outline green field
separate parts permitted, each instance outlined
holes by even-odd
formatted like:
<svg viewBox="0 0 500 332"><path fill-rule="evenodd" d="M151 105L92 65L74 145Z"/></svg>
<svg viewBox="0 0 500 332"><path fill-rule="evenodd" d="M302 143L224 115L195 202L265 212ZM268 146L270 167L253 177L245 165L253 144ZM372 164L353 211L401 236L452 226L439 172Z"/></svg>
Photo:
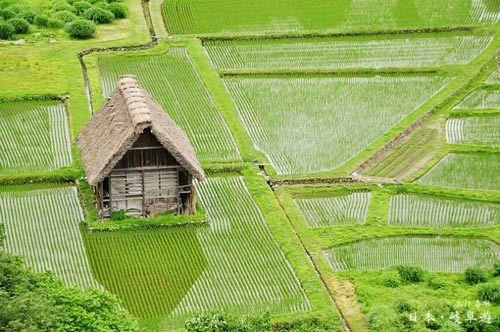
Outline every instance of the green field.
<svg viewBox="0 0 500 332"><path fill-rule="evenodd" d="M167 29L172 34L223 34L227 35L234 34L246 35L272 33L295 33L326 30L341 31L361 31L412 28L456 26L498 21L499 3L494 0L421 0L417 1L407 0L400 1L392 0L351 1L343 0L309 0L305 1L293 0L283 0L267 1L263 0L245 1L219 0L165 0L162 7Z"/></svg>
<svg viewBox="0 0 500 332"><path fill-rule="evenodd" d="M499 84L500 82L500 68L496 68L488 77L485 81L485 83L490 84Z"/></svg>
<svg viewBox="0 0 500 332"><path fill-rule="evenodd" d="M446 123L446 141L450 144L468 144L483 145L500 146L500 115L494 115L492 116L482 116L470 117L450 118Z"/></svg>
<svg viewBox="0 0 500 332"><path fill-rule="evenodd" d="M349 160L434 95L449 82L449 78L429 76L393 77L376 77L371 78L359 77L340 78L336 77L284 77L270 78L248 77L231 77L223 80L237 105L239 114L256 148L265 153L278 174L307 174L335 169Z"/></svg>
<svg viewBox="0 0 500 332"><path fill-rule="evenodd" d="M63 279L67 285L76 285L82 287L101 287L93 277L85 250L80 229L80 225L84 217L78 200L76 187L64 187L49 189L39 189L29 190L29 186L22 190L11 190L7 187L0 189L0 223L4 223L5 231L4 249L8 252L25 256L27 265L40 272L50 270Z"/></svg>
<svg viewBox="0 0 500 332"><path fill-rule="evenodd" d="M371 197L370 193L361 192L344 196L320 198L298 198L294 199L295 204L297 205L309 227L334 226L344 225L365 224L367 212Z"/></svg>
<svg viewBox="0 0 500 332"><path fill-rule="evenodd" d="M467 227L496 226L500 221L500 205L489 203L469 201L460 201L441 198L430 196L406 195L398 195L390 197L389 207L388 224L392 226L421 227Z"/></svg>
<svg viewBox="0 0 500 332"><path fill-rule="evenodd" d="M454 107L456 109L500 109L500 90L476 90L464 98L459 104Z"/></svg>
<svg viewBox="0 0 500 332"><path fill-rule="evenodd" d="M72 163L68 122L64 105L58 102L36 101L17 101L15 102L0 102L0 174L15 173L24 173L38 171L48 171L68 166Z"/></svg>
<svg viewBox="0 0 500 332"><path fill-rule="evenodd" d="M448 154L426 173L415 182L421 184L434 185L438 186L471 189L500 190L500 174L498 171L500 168L500 155L496 153L491 153L475 154L470 153L466 154Z"/></svg>
<svg viewBox="0 0 500 332"><path fill-rule="evenodd" d="M275 314L311 310L310 304L297 278L270 233L259 209L247 189L241 177L232 176L220 178L209 178L204 182L197 184L201 201L209 219L209 227L191 227L105 233L87 233L86 242L92 267L97 279L108 289L124 300L126 308L139 317L154 317L171 313L170 319L174 320L199 311L222 309L237 313L256 313L268 310Z"/></svg>
<svg viewBox="0 0 500 332"><path fill-rule="evenodd" d="M333 271L362 270L382 270L398 264L406 264L419 266L428 271L443 272L461 272L470 266L491 267L500 257L500 246L488 240L446 237L390 237L392 238L366 240L335 247L323 252Z"/></svg>
<svg viewBox="0 0 500 332"><path fill-rule="evenodd" d="M341 39L328 37L324 38L266 39L236 40L221 40L207 41L204 45L213 63L217 68L227 70L250 69L296 69L305 70L317 68L344 69L362 68L407 67L428 67L455 64L467 64L479 55L489 44L492 40L491 36L466 35L460 36L444 36L400 38L395 37L382 39L364 38Z"/></svg>
<svg viewBox="0 0 500 332"><path fill-rule="evenodd" d="M99 65L104 95L109 96L116 86L119 76L125 74L135 74L142 86L162 105L164 109L187 134L196 151L198 158L203 162L234 160L240 159L239 151L227 125L216 106L210 94L192 63L185 48L175 48L164 54L152 56L145 55L141 56L118 56L104 57L99 60Z"/></svg>

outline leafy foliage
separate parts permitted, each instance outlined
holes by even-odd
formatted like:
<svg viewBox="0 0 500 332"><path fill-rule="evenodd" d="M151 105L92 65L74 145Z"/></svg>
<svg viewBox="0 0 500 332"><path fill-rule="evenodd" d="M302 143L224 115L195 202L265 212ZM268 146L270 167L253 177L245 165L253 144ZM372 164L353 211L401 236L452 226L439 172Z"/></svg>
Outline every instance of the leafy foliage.
<svg viewBox="0 0 500 332"><path fill-rule="evenodd" d="M3 21L5 22L0 21L0 39L11 39L15 33L15 28L11 23L7 22Z"/></svg>
<svg viewBox="0 0 500 332"><path fill-rule="evenodd" d="M477 298L478 300L487 301L495 304L498 305L500 304L500 285L497 281L496 283L489 283L481 285L478 289L477 294Z"/></svg>
<svg viewBox="0 0 500 332"><path fill-rule="evenodd" d="M417 266L405 265L397 265L396 269L402 282L405 283L414 283L423 281L424 277L424 273L423 269Z"/></svg>
<svg viewBox="0 0 500 332"><path fill-rule="evenodd" d="M245 316L238 317L238 316L229 315L223 312L210 312L208 313L199 313L186 320L185 327L188 332L195 332L208 331L212 332L233 331L245 332L260 331L271 331L271 325L269 312L257 317Z"/></svg>
<svg viewBox="0 0 500 332"><path fill-rule="evenodd" d="M69 33L72 38L81 39L86 39L91 38L94 34L96 30L96 27L94 23L90 21L82 19L79 19L74 21L67 24L65 28L65 30Z"/></svg>
<svg viewBox="0 0 500 332"><path fill-rule="evenodd" d="M107 9L113 13L115 18L126 18L127 16L127 11L126 7L122 4L118 3L112 3L108 6L110 7Z"/></svg>
<svg viewBox="0 0 500 332"><path fill-rule="evenodd" d="M47 16L42 14L37 14L39 15L36 15L33 22L34 22L34 24L40 27L44 27L48 26L48 18Z"/></svg>
<svg viewBox="0 0 500 332"><path fill-rule="evenodd" d="M70 11L65 10L57 12L52 16L55 19L62 21L65 23L68 23L74 21L76 18L75 14L74 14Z"/></svg>
<svg viewBox="0 0 500 332"><path fill-rule="evenodd" d="M9 19L7 22L13 25L15 30L15 33L18 34L24 34L28 33L30 26L28 21L22 18L14 17L16 18Z"/></svg>
<svg viewBox="0 0 500 332"><path fill-rule="evenodd" d="M89 20L93 21L97 23L110 23L112 22L114 18L114 14L111 12L107 10L100 8L96 7L92 7L92 8L86 10L83 15L87 20Z"/></svg>
<svg viewBox="0 0 500 332"><path fill-rule="evenodd" d="M73 7L75 8L77 15L82 15L86 10L91 8L92 6L91 4L86 1L78 1L73 3Z"/></svg>
<svg viewBox="0 0 500 332"><path fill-rule="evenodd" d="M487 280L486 272L483 270L479 268L473 267L469 267L464 271L465 280L468 284L472 285L484 282L488 281Z"/></svg>

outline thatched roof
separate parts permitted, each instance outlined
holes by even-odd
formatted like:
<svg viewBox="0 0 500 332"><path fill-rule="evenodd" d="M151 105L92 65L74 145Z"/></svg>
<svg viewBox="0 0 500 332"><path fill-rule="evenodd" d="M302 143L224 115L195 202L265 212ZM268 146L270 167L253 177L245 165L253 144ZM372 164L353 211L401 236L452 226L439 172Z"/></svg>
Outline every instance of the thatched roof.
<svg viewBox="0 0 500 332"><path fill-rule="evenodd" d="M183 167L195 177L200 180L204 180L204 172L198 161L194 150L188 138L181 128L166 114L162 108L138 83L134 76L128 75L120 77L117 87L101 108L92 118L82 131L77 138L77 142L89 184L95 185L106 177L143 132L148 127L163 146L179 163Z"/></svg>

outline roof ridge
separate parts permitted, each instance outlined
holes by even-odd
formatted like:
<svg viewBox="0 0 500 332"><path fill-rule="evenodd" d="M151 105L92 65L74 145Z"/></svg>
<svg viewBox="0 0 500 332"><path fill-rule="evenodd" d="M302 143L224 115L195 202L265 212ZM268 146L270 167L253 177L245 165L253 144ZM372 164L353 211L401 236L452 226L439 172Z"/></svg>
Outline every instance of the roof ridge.
<svg viewBox="0 0 500 332"><path fill-rule="evenodd" d="M130 117L135 127L142 124L151 123L152 119L150 106L149 106L145 96L145 92L138 82L134 75L121 75L118 82L118 87L125 100Z"/></svg>

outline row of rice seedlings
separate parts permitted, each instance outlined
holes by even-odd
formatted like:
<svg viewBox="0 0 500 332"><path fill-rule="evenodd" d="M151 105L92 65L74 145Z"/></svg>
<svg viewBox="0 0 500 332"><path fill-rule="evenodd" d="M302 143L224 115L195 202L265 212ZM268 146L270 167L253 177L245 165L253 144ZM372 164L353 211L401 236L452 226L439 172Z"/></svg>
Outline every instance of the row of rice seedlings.
<svg viewBox="0 0 500 332"><path fill-rule="evenodd" d="M426 173L416 181L417 183L447 187L451 187L473 189L500 190L500 172L497 171L500 169L500 154L495 153L457 154L452 153L447 155Z"/></svg>
<svg viewBox="0 0 500 332"><path fill-rule="evenodd" d="M18 101L14 102L0 102L0 173L18 173L36 171L48 171L71 165L72 161L68 121L64 105L56 102L36 101Z"/></svg>
<svg viewBox="0 0 500 332"><path fill-rule="evenodd" d="M454 107L454 109L500 109L500 90L476 90L470 94L465 97L461 102Z"/></svg>
<svg viewBox="0 0 500 332"><path fill-rule="evenodd" d="M488 77L485 81L486 84L499 84L500 82L500 67L497 67Z"/></svg>
<svg viewBox="0 0 500 332"><path fill-rule="evenodd" d="M236 103L239 114L256 148L265 153L278 174L305 174L335 169L350 159L433 96L449 82L450 78L424 76L409 77L288 77L272 78L250 77L232 77L223 79L225 84Z"/></svg>
<svg viewBox="0 0 500 332"><path fill-rule="evenodd" d="M165 110L182 129L186 132L196 151L199 159L203 161L215 161L235 159L240 159L239 151L227 125L216 106L202 80L191 61L185 48L173 48L166 54L150 56L146 55L138 56L116 56L100 59L99 64L104 95L109 96L116 86L119 76L125 74L131 74L136 75L142 86L162 105Z"/></svg>
<svg viewBox="0 0 500 332"><path fill-rule="evenodd" d="M360 192L343 196L320 198L297 198L293 200L299 209L309 227L348 225L365 224L369 204L371 199L371 193L367 192Z"/></svg>
<svg viewBox="0 0 500 332"><path fill-rule="evenodd" d="M40 272L50 270L63 279L67 285L77 285L81 287L101 287L93 277L86 254L80 231L80 224L83 220L83 214L78 200L76 187L64 187L60 188L21 191L0 191L0 222L4 224L5 232L5 238L4 247L7 252L25 256L27 265Z"/></svg>
<svg viewBox="0 0 500 332"><path fill-rule="evenodd" d="M444 37L366 40L360 41L355 40L343 41L333 38L321 38L254 40L221 40L209 41L205 43L206 50L215 66L222 69L277 69L332 68L368 68L401 67L439 66L451 64L467 64L479 55L489 44L492 40L492 36L474 36L445 36Z"/></svg>
<svg viewBox="0 0 500 332"><path fill-rule="evenodd" d="M171 320L201 311L225 309L224 310L245 314L268 310L272 313L285 313L309 310L310 304L293 271L271 234L259 209L247 189L241 177L233 177L209 178L201 183L196 183L199 197L208 217L209 227L190 227L118 232L110 234L94 233L87 234L86 239L92 265L97 277L105 287L124 300L125 307L138 317L154 317L171 313Z"/></svg>
<svg viewBox="0 0 500 332"><path fill-rule="evenodd" d="M343 245L329 249L323 252L333 271L364 270L382 270L395 265L404 264L419 266L428 271L441 272L463 272L467 267L476 266L483 268L489 268L500 259L500 246L489 240L479 239L444 237L393 237L381 239L372 239Z"/></svg>
<svg viewBox="0 0 500 332"><path fill-rule="evenodd" d="M323 30L346 31L363 31L460 26L481 23L498 22L500 13L496 1L474 0L440 0L398 1L394 0L346 1L338 1L334 4L323 0L280 0L270 1L264 0L242 1L212 0L171 0L163 2L162 11L169 34L253 34L302 32Z"/></svg>
<svg viewBox="0 0 500 332"><path fill-rule="evenodd" d="M447 121L445 127L447 144L470 144L483 145L500 146L500 116L495 115L493 116L484 116L470 117L452 118Z"/></svg>
<svg viewBox="0 0 500 332"><path fill-rule="evenodd" d="M461 227L492 226L497 225L500 220L500 205L489 203L469 201L459 201L441 198L413 195L399 195L390 197L389 206L388 221L389 225L398 226L423 227Z"/></svg>

